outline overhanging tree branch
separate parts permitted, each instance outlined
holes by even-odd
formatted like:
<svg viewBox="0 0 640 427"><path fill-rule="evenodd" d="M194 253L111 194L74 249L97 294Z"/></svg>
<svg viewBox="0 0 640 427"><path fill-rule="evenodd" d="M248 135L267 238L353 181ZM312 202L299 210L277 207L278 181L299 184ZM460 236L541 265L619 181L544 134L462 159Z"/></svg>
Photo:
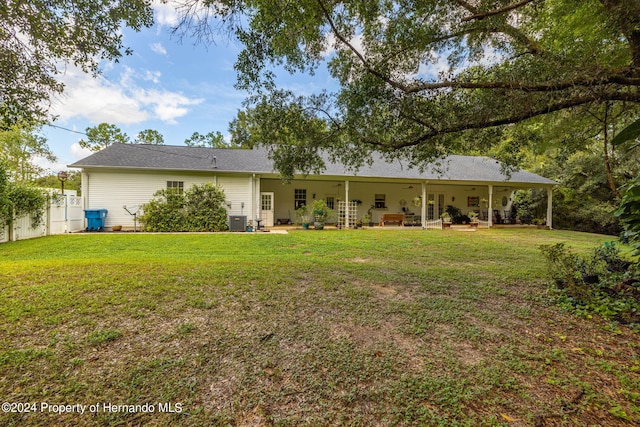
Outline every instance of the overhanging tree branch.
<svg viewBox="0 0 640 427"><path fill-rule="evenodd" d="M511 11L521 7L536 0L522 0L522 1L496 9L490 11L479 13L477 12L473 15L462 19L463 23L464 22L475 20L480 20L496 15ZM465 7L470 8L472 7L466 2L459 2L459 4L465 4Z"/></svg>
<svg viewBox="0 0 640 427"><path fill-rule="evenodd" d="M490 120L482 120L466 122L461 122L440 128L432 128L415 139L396 142L391 145L372 139L363 138L363 141L367 144L387 148L398 149L420 145L431 139L438 137L457 133L469 130L474 130L518 123L535 117L592 103L601 100L627 101L640 102L640 93L622 93L614 92L581 96L561 101L542 107L516 113L512 115Z"/></svg>

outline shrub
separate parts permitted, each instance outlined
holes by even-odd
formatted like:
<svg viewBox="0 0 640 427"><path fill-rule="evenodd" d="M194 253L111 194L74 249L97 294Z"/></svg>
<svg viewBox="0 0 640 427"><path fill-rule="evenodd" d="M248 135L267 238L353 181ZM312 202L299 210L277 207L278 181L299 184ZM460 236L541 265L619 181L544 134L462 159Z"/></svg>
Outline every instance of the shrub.
<svg viewBox="0 0 640 427"><path fill-rule="evenodd" d="M615 216L618 217L624 228L623 238L629 242L635 249L635 255L640 255L640 174L634 180L629 183L625 191L619 207L615 213Z"/></svg>
<svg viewBox="0 0 640 427"><path fill-rule="evenodd" d="M618 248L611 242L595 249L590 257L581 257L567 250L563 243L552 245L544 245L540 247L543 254L547 261L551 280L549 287L551 293L556 302L563 307L582 315L596 314L606 319L628 324L635 329L640 329L640 273L636 265L620 257Z"/></svg>
<svg viewBox="0 0 640 427"><path fill-rule="evenodd" d="M0 222L5 223L10 222L13 218L25 215L30 215L32 227L36 227L41 224L44 218L44 214L47 201L47 195L41 190L32 186L15 183L10 181L8 173L5 168L0 162Z"/></svg>
<svg viewBox="0 0 640 427"><path fill-rule="evenodd" d="M144 205L144 213L140 219L144 225L146 231L163 232L175 232L190 231L194 232L221 231L228 229L224 191L219 187L207 183L199 185L194 185L181 194L172 189L165 189L157 191L151 201Z"/></svg>

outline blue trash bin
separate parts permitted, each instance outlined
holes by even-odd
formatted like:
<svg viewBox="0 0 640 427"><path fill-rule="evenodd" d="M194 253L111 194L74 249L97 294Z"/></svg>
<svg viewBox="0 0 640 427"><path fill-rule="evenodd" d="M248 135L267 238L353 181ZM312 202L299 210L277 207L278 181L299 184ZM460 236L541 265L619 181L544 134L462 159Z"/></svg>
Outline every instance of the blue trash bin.
<svg viewBox="0 0 640 427"><path fill-rule="evenodd" d="M85 217L87 220L87 226L86 231L104 231L104 224L108 209L92 209L94 210L84 209Z"/></svg>

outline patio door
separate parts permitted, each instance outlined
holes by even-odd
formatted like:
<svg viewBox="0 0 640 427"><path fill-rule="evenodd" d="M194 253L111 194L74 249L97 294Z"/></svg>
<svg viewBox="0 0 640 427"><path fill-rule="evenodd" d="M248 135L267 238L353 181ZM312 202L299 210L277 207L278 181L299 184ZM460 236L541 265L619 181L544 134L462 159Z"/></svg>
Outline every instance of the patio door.
<svg viewBox="0 0 640 427"><path fill-rule="evenodd" d="M434 220L439 219L442 214L445 210L445 195L442 193L429 193L427 197L427 220Z"/></svg>
<svg viewBox="0 0 640 427"><path fill-rule="evenodd" d="M261 192L261 204L260 217L262 220L261 226L274 226L274 192Z"/></svg>

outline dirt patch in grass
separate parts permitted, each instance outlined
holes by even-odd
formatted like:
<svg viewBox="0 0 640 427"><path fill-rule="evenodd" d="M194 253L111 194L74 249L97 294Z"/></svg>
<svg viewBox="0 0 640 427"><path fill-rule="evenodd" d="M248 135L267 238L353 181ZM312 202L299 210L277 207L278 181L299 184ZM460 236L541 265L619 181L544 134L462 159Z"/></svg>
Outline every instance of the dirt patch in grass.
<svg viewBox="0 0 640 427"><path fill-rule="evenodd" d="M510 243L520 248L527 236L510 235L493 246L493 234L481 233L446 235L408 234L396 243L387 232L368 234L330 234L299 232L280 237L281 254L273 255L268 245L256 247L235 240L234 255L227 258L208 237L201 244L192 237L174 236L161 242L185 259L174 263L160 257L139 267L117 263L99 268L78 258L71 274L66 267L52 265L45 271L25 263L19 273L0 277L2 293L0 340L0 393L6 401L92 404L100 401L124 405L156 404L154 413L101 412L92 414L0 414L0 425L296 425L508 425L531 426L580 425L630 426L640 423L640 361L638 336L629 329L594 319L582 319L560 311L548 300L535 252L523 252L519 263L500 266L499 259L508 256ZM446 261L469 251L468 239L485 248L472 260L446 266ZM180 412L160 412L159 403L180 404ZM216 243L229 245L227 235ZM215 252L199 262L205 251ZM429 247L430 258L420 256Z"/></svg>

